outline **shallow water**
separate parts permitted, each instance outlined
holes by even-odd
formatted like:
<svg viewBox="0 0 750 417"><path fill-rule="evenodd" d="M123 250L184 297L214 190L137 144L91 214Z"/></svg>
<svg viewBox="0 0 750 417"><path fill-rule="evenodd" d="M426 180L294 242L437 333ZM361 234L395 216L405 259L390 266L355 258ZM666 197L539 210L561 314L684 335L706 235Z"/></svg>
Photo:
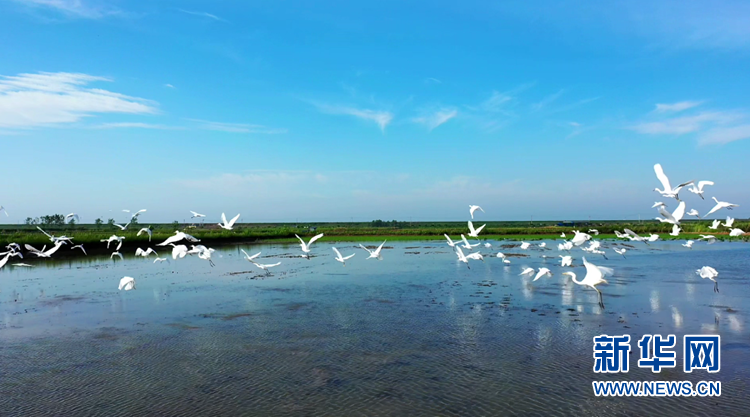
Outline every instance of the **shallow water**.
<svg viewBox="0 0 750 417"><path fill-rule="evenodd" d="M750 409L750 333L748 329L750 245L739 243L698 244L690 251L674 241L632 245L626 255L588 256L589 262L616 269L603 291L606 310L598 308L596 292L574 284L560 273L571 269L582 278L581 250L573 250L574 268L559 268L558 251L502 248L503 242L481 253L522 254L506 266L496 257L471 262L471 269L457 262L451 248L441 242L387 242L383 261L365 260L367 254L353 243L334 244L343 254L358 253L345 266L333 260L331 244L315 243L312 260L298 259L299 245L270 245L223 248L214 253L215 268L195 256L154 265L151 260L130 258L120 261L92 257L69 261L33 260L35 268L5 267L0 274L0 415L429 415L685 415L743 415ZM592 391L591 380L722 380L721 398L596 398ZM722 362L719 374L681 372L683 334L721 334ZM592 337L601 334L631 334L630 373L603 376L593 373ZM677 368L655 373L637 368L637 341L643 333L677 334ZM240 247L251 253L262 251L261 263L283 262L267 276L242 258ZM719 292L693 272L705 264L719 270ZM533 282L518 275L524 267L549 267L555 275ZM137 290L119 292L116 285L124 275L136 278Z"/></svg>

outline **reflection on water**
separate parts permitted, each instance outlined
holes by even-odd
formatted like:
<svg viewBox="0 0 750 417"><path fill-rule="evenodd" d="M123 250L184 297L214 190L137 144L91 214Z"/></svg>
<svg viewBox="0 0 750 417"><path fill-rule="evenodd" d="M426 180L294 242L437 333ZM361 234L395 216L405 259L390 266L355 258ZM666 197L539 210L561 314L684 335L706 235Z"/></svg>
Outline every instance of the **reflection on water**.
<svg viewBox="0 0 750 417"><path fill-rule="evenodd" d="M601 285L607 310L598 308L596 291L576 285L560 272L571 270L583 277L579 252L573 251L575 268L561 268L558 263L540 258L541 250L528 250L528 258L513 258L510 266L486 252L485 262L471 262L471 270L456 262L452 252L432 243L395 243L383 253L383 262L354 257L345 267L332 260L330 245L318 244L310 261L295 257L298 245L267 245L251 248L263 252L262 263L283 262L268 278L242 258L240 247L224 248L214 253L215 267L191 256L168 264L127 257L122 263L94 257L68 261L41 260L36 268L0 270L0 364L0 415L287 415L500 415L512 412L523 415L683 415L706 414L741 415L750 407L747 355L750 348L746 323L750 292L744 273L750 266L750 245L722 243L697 247L690 252L668 243L633 248L626 258L599 259L595 263L616 269L610 285ZM633 341L646 334L718 333L730 348L722 352L722 372L709 378L723 380L722 398L627 398L596 398L591 391L592 371L592 337L601 334L630 334ZM658 374L636 368L637 350L634 343L630 374L617 380L707 379L702 373L685 374L676 370ZM714 293L712 282L695 278L693 270L708 264L720 270L721 293ZM518 275L523 268L548 266L555 275L535 281ZM136 277L138 290L118 293L117 284L123 275ZM362 251L353 244L339 242L335 245L343 252Z"/></svg>

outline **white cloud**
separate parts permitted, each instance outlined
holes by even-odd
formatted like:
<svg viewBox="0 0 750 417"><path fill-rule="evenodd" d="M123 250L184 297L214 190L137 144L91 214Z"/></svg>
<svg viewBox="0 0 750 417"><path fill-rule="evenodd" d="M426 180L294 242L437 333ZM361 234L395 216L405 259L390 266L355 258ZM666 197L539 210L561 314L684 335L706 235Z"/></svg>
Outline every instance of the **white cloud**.
<svg viewBox="0 0 750 417"><path fill-rule="evenodd" d="M656 104L655 112L659 113L672 112L678 112L682 111L698 106L704 102L701 101L684 101L671 104Z"/></svg>
<svg viewBox="0 0 750 417"><path fill-rule="evenodd" d="M158 112L155 102L95 88L84 87L93 82L113 81L107 78L77 73L38 73L36 74L21 74L17 76L0 76L0 127L13 128L30 128L39 126L72 123L95 114L115 113L128 114L153 114Z"/></svg>
<svg viewBox="0 0 750 417"><path fill-rule="evenodd" d="M429 77L424 80L425 84L440 84L443 82L437 78Z"/></svg>
<svg viewBox="0 0 750 417"><path fill-rule="evenodd" d="M282 128L272 128L262 125L252 124L216 122L197 119L187 119L187 120L198 123L200 129L233 133L243 133L266 134L280 134L287 133L289 130Z"/></svg>
<svg viewBox="0 0 750 417"><path fill-rule="evenodd" d="M123 14L121 10L109 6L99 5L93 5L89 2L81 0L14 0L17 2L34 7L46 7L67 15L77 17L92 19L98 19L110 16Z"/></svg>
<svg viewBox="0 0 750 417"><path fill-rule="evenodd" d="M312 102L322 113L341 115L350 115L361 119L375 122L380 127L381 131L384 131L386 127L392 120L394 116L391 112L379 110L361 109L348 106L338 106Z"/></svg>
<svg viewBox="0 0 750 417"><path fill-rule="evenodd" d="M152 124L136 122L117 122L115 123L106 123L98 125L91 126L91 128L96 129L109 129L132 128L148 129L163 130L183 130L186 128L179 126L170 126L166 125Z"/></svg>
<svg viewBox="0 0 750 417"><path fill-rule="evenodd" d="M696 132L702 130L706 125L713 124L725 124L737 121L745 116L736 112L718 112L704 112L691 116L686 116L654 122L647 122L632 126L631 129L643 134L666 134L679 135Z"/></svg>
<svg viewBox="0 0 750 417"><path fill-rule="evenodd" d="M171 84L165 84L164 86L168 88L174 89L175 87Z"/></svg>
<svg viewBox="0 0 750 417"><path fill-rule="evenodd" d="M215 15L205 12L200 12L192 11L181 9L179 9L180 12L188 14L197 16L206 17L217 21L221 21L226 22L226 20L219 17Z"/></svg>
<svg viewBox="0 0 750 417"><path fill-rule="evenodd" d="M457 116L458 112L455 108L442 108L434 112L418 117L412 119L413 122L421 124L426 125L430 131L441 125L445 123L451 119Z"/></svg>
<svg viewBox="0 0 750 417"><path fill-rule="evenodd" d="M544 98L539 102L534 104L531 106L534 111L538 111L541 110L559 98L564 92L562 89L557 92L553 94L549 95Z"/></svg>
<svg viewBox="0 0 750 417"><path fill-rule="evenodd" d="M750 138L750 124L746 124L730 127L724 127L711 129L699 135L699 143L704 145L713 144L724 144L735 141Z"/></svg>

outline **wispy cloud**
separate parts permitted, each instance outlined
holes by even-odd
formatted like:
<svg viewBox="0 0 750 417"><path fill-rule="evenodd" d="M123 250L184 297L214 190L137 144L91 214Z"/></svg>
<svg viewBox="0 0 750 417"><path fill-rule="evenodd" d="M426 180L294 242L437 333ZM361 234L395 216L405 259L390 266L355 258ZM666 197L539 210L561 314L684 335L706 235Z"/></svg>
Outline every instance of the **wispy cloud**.
<svg viewBox="0 0 750 417"><path fill-rule="evenodd" d="M688 109L696 107L703 103L703 101L684 101L670 104L665 104L657 103L654 111L658 113L676 112L680 112Z"/></svg>
<svg viewBox="0 0 750 417"><path fill-rule="evenodd" d="M154 124L135 122L117 122L113 123L107 123L96 125L91 126L92 129L126 129L131 128L144 129L167 130L185 130L185 127L177 126L170 126L166 125Z"/></svg>
<svg viewBox="0 0 750 417"><path fill-rule="evenodd" d="M186 119L190 121L197 123L197 127L201 129L231 133L271 134L283 134L288 132L288 130L284 128L273 128L262 125L237 123L229 123L209 121L197 119Z"/></svg>
<svg viewBox="0 0 750 417"><path fill-rule="evenodd" d="M660 121L642 123L629 127L633 130L639 133L657 135L661 134L674 135L679 135L696 132L701 130L708 125L727 124L742 119L745 115L735 112L717 112L703 112L695 115L672 118Z"/></svg>
<svg viewBox="0 0 750 417"><path fill-rule="evenodd" d="M157 113L156 103L150 100L129 96L96 88L85 88L88 84L96 82L112 82L109 78L77 73L38 73L13 76L0 76L0 127L13 128L29 128L46 125L73 123L91 115L109 113L136 114L152 114Z"/></svg>
<svg viewBox="0 0 750 417"><path fill-rule="evenodd" d="M703 145L718 144L724 144L739 140L750 139L750 124L741 125L730 127L722 127L711 129L699 135L699 143Z"/></svg>
<svg viewBox="0 0 750 417"><path fill-rule="evenodd" d="M425 85L426 84L440 84L443 82L437 78L429 77L424 80Z"/></svg>
<svg viewBox="0 0 750 417"><path fill-rule="evenodd" d="M318 109L320 111L324 113L338 115L350 115L365 120L375 122L384 133L385 128L392 120L394 116L391 112L382 110L360 109L355 107L349 106L330 105L316 102L312 102Z"/></svg>
<svg viewBox="0 0 750 417"><path fill-rule="evenodd" d="M413 122L427 126L430 131L445 123L451 119L457 116L458 112L455 108L440 108L438 110L412 119Z"/></svg>
<svg viewBox="0 0 750 417"><path fill-rule="evenodd" d="M193 11L181 9L178 9L180 12L196 16L204 17L218 21L226 22L226 20L217 16L216 15L205 12L197 11Z"/></svg>
<svg viewBox="0 0 750 417"><path fill-rule="evenodd" d="M175 89L177 87L175 87L171 84L165 84L164 87L171 88L171 89Z"/></svg>
<svg viewBox="0 0 750 417"><path fill-rule="evenodd" d="M64 14L69 16L92 19L98 19L110 16L124 14L121 10L113 7L100 4L93 5L89 2L81 0L15 0L16 2L24 4L31 7L38 7L50 9Z"/></svg>
<svg viewBox="0 0 750 417"><path fill-rule="evenodd" d="M539 111L546 107L552 103L560 97L565 91L561 89L557 92L553 94L549 95L544 98L538 103L532 104L531 108L535 111Z"/></svg>

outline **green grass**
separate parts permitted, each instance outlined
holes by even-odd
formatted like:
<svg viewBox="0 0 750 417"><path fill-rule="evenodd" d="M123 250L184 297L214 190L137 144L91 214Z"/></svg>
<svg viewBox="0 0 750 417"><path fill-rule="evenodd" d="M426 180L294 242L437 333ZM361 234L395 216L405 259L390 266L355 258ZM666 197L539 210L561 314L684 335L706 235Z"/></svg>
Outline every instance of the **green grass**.
<svg viewBox="0 0 750 417"><path fill-rule="evenodd" d="M458 240L461 234L468 234L466 222L403 222L397 227L373 227L371 223L317 223L315 232L310 231L307 223L303 227L292 224L241 224L235 226L235 230L229 231L210 225L192 227L185 224L154 224L131 225L132 229L122 231L114 226L76 225L54 226L41 226L46 231L54 235L72 237L76 243L85 244L98 243L112 235L125 236L125 244L149 245L147 235L135 236L141 227L151 226L153 233L152 244L161 242L178 230L184 231L200 239L204 244L241 243L272 241L296 243L295 233L306 239L317 233L325 233L324 241L375 241L387 239L393 241L418 240L444 240L444 232ZM615 238L614 231L628 228L642 235L657 233L663 240L674 239L667 234L671 231L671 225L654 222L633 223L629 222L605 221L571 227L559 227L553 222L539 222L531 225L527 222L488 222L481 234L482 239L507 240L525 240L560 239L560 233L565 232L569 239L573 228L585 231L594 228L600 231L599 239ZM4 246L11 242L35 245L50 244L49 239L34 226L22 225L1 225L0 230L0 245ZM683 221L683 231L677 239L698 238L698 234L711 234L722 240L748 240L750 235L731 239L722 225L718 231L709 230L710 221ZM750 231L750 221L736 221L735 227ZM485 222L477 222L479 226Z"/></svg>

